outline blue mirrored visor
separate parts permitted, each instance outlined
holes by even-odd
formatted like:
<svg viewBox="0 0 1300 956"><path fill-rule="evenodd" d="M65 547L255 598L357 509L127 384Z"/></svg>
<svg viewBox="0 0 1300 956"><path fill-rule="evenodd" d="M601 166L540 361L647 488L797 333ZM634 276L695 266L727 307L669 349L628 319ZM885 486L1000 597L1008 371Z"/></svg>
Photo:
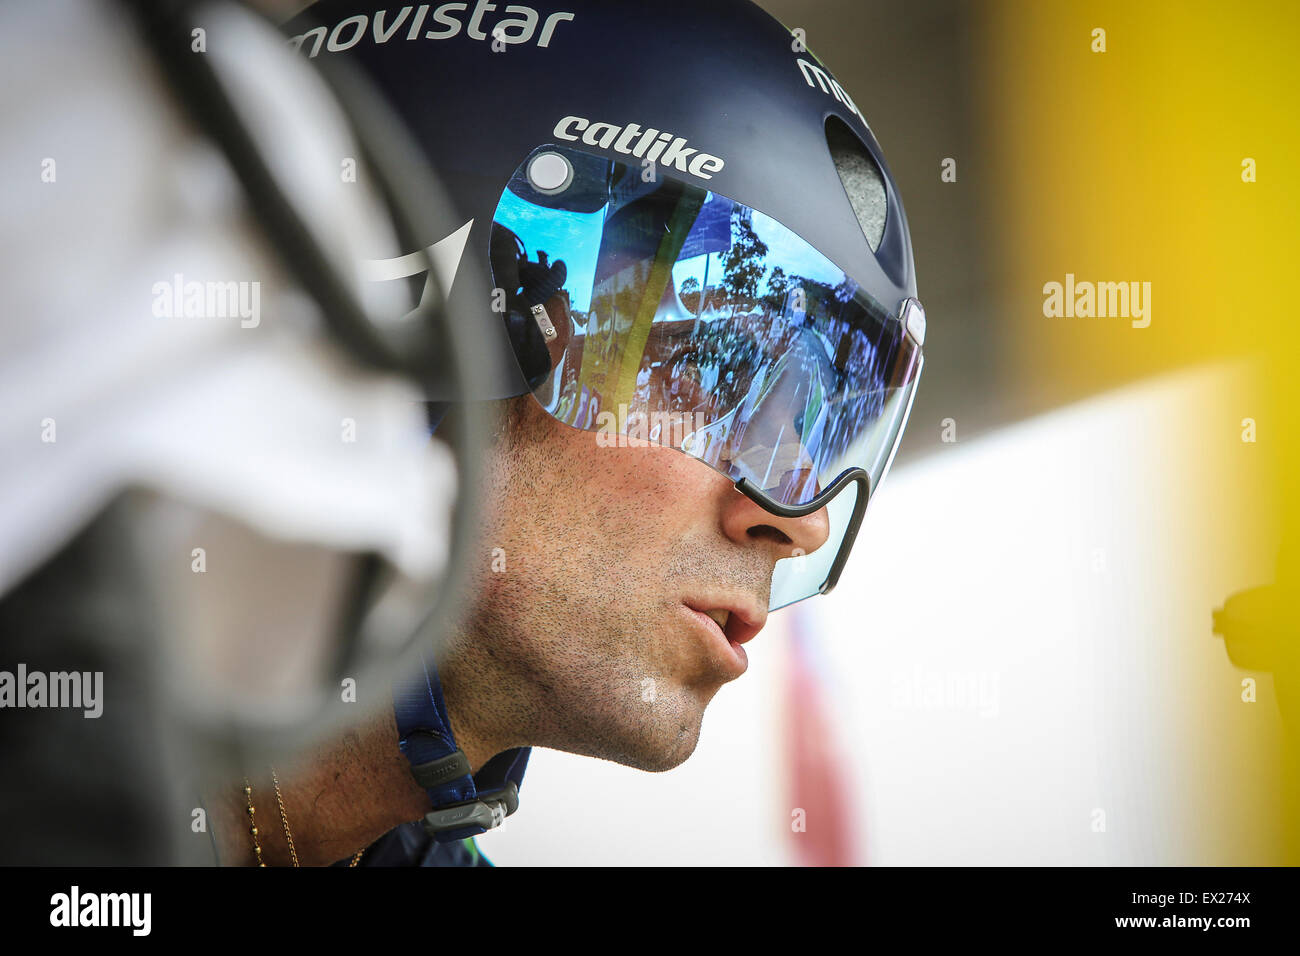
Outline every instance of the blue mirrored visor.
<svg viewBox="0 0 1300 956"><path fill-rule="evenodd" d="M923 361L916 324L879 304L847 273L774 218L696 185L560 145L538 147L520 166L502 194L494 218L490 256L494 282L503 296L514 348L536 398L553 417L571 426L599 433L611 447L653 441L691 455L783 506L806 506L848 470L863 469L873 493L888 467L904 425ZM833 533L817 562L833 564L840 542ZM814 593L824 581L811 569L799 589ZM811 562L811 554L778 563Z"/></svg>

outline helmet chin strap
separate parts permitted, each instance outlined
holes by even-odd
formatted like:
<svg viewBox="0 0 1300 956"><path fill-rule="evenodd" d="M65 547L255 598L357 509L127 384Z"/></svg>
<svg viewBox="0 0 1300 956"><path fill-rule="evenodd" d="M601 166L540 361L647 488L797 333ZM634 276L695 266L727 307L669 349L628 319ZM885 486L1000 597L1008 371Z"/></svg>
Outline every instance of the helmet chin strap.
<svg viewBox="0 0 1300 956"><path fill-rule="evenodd" d="M399 738L399 748L409 761L413 778L428 792L433 808L423 819L424 828L437 842L448 843L472 837L500 825L518 806L518 792L532 748L515 748L496 755L474 775L469 761L454 739L436 666L430 652L421 652L421 667L394 680L393 689L394 712ZM431 402L426 405L430 434L434 434L450 408L447 402Z"/></svg>
<svg viewBox="0 0 1300 956"><path fill-rule="evenodd" d="M425 830L438 842L446 843L472 837L500 825L518 806L518 792L530 753L530 748L515 748L496 755L474 775L468 759L454 739L437 670L430 656L424 653L422 669L395 682L393 689L394 709L401 750L410 763L413 777L427 792L434 807L423 819Z"/></svg>

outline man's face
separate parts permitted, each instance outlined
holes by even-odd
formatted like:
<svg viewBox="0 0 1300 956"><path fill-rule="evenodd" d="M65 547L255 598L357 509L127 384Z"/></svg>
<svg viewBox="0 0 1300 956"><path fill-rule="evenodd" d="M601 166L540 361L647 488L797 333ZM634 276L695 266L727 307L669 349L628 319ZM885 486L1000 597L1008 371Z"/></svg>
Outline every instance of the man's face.
<svg viewBox="0 0 1300 956"><path fill-rule="evenodd" d="M482 546L485 566L496 548L504 549L504 570L484 570L476 583L477 601L468 631L494 670L502 671L518 718L527 724L529 742L651 770L671 769L689 757L697 744L704 709L721 686L743 674L747 660L742 644L755 636L766 620L771 575L776 560L820 548L829 534L825 510L801 519L778 518L760 508L717 471L679 451L660 446L608 448L596 435L556 422L529 395L510 401L509 428L490 454L486 495L491 510L484 523Z"/></svg>

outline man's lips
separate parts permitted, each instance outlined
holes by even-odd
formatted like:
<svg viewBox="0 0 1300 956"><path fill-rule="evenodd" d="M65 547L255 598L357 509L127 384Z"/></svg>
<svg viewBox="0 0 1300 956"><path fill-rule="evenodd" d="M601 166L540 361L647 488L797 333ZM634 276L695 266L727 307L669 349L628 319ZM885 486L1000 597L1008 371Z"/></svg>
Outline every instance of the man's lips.
<svg viewBox="0 0 1300 956"><path fill-rule="evenodd" d="M733 658L738 666L737 677L747 668L747 656L741 645L753 639L764 626L767 615L766 609L758 609L757 605L735 599L699 599L691 598L682 602L685 609L717 637L731 648Z"/></svg>

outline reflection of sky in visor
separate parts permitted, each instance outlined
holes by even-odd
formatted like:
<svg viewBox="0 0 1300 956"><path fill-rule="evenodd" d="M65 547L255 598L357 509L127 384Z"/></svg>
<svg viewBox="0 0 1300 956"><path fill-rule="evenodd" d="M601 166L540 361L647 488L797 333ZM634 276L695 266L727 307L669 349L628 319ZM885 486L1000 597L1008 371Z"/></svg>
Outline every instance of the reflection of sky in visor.
<svg viewBox="0 0 1300 956"><path fill-rule="evenodd" d="M552 261L564 260L568 275L565 287L569 294L572 308L585 313L589 308L601 238L604 226L604 207L589 214L537 206L520 198L508 189L503 194L494 216L496 221L518 235L524 245L530 259L535 261L539 250L546 252Z"/></svg>
<svg viewBox="0 0 1300 956"><path fill-rule="evenodd" d="M758 236L768 247L766 261L769 266L779 266L787 276L799 275L835 286L842 282L845 276L843 272L801 238L776 221L758 211L753 211L751 225Z"/></svg>
<svg viewBox="0 0 1300 956"><path fill-rule="evenodd" d="M505 189L495 214L495 220L515 232L523 242L530 258L535 260L538 250L545 251L552 260L563 259L569 271L566 286L573 308L580 312L588 311L604 226L605 209L584 213L538 206ZM835 287L845 279L843 272L796 234L762 212L753 211L751 224L756 234L769 247L764 262L763 290L767 292L767 283L773 267L780 267L787 277L803 276ZM682 259L674 265L673 277L676 288L690 275L703 285L707 258L709 286L717 285L723 278L722 252Z"/></svg>

